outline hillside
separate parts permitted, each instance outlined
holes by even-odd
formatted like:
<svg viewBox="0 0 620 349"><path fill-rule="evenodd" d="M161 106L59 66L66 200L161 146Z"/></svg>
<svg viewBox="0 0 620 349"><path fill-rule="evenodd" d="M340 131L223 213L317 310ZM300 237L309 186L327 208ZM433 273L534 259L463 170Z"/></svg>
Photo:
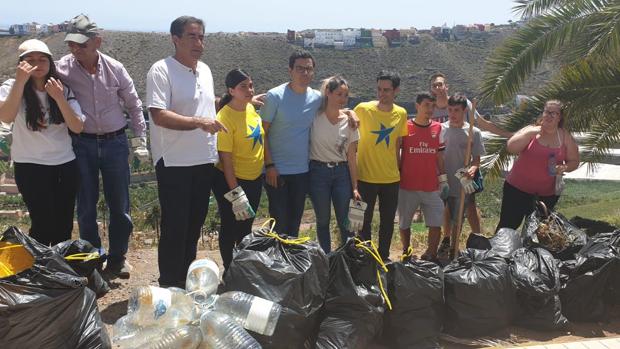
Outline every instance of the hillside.
<svg viewBox="0 0 620 349"><path fill-rule="evenodd" d="M398 103L409 106L418 91L428 88L428 76L434 72L441 71L448 75L452 92L461 91L470 96L475 95L483 71L485 58L512 31L506 30L489 33L487 38L474 40L468 39L456 42L439 42L428 36L423 36L420 44L386 49L373 48L342 51L330 49L315 49L313 52L317 60L315 88L321 79L340 72L350 81L353 102L375 98L375 76L382 69L394 70L400 73L403 79ZM217 33L208 35L203 59L213 70L216 93L224 92L224 76L231 68L240 67L248 71L253 77L257 92L263 92L287 80L288 76L287 67L289 54L297 47L287 43L284 34L268 34L248 35ZM152 63L172 53L173 48L168 34L160 33L126 32L107 31L103 33L104 40L102 51L123 62L135 82L140 96L144 97L145 79L146 73ZM0 77L2 81L14 75L17 46L26 38L0 38ZM64 33L44 38L57 59L68 52L63 40ZM536 86L551 76L552 68L547 64L524 88L524 93L532 93Z"/></svg>

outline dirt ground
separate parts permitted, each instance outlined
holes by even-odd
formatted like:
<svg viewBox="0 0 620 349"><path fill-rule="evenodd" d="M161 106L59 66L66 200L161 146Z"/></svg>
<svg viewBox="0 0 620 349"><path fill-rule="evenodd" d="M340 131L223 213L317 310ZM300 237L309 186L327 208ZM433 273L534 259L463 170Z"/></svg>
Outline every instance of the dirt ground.
<svg viewBox="0 0 620 349"><path fill-rule="evenodd" d="M613 318L607 323L571 323L569 331L541 332L515 327L510 327L482 340L461 344L457 344L442 340L442 345L447 348L496 347L513 346L540 343L559 343L580 340L585 338L620 337L620 306L612 310ZM117 319L126 314L127 300L131 291L135 287L145 285L157 285L158 272L157 263L157 248L131 248L127 256L128 260L134 269L129 280L116 279L109 282L112 290L98 301L99 308L104 322L110 333L112 326ZM221 259L218 250L209 248L208 237L206 241L200 243L201 247L198 253L198 257L207 257L211 258L221 265ZM373 344L372 349L385 349L385 347ZM398 249L393 249L392 254L395 258L398 253Z"/></svg>

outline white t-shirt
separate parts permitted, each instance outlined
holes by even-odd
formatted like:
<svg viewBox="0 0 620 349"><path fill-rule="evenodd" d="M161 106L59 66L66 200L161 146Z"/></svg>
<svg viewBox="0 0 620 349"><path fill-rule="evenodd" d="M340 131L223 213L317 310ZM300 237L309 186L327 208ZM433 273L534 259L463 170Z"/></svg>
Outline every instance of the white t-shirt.
<svg viewBox="0 0 620 349"><path fill-rule="evenodd" d="M311 129L310 138L310 159L323 162L338 162L347 161L347 151L350 144L359 140L359 130L354 130L349 127L348 122L348 118L341 118L339 122L335 125L331 123L324 112L319 114L314 118Z"/></svg>
<svg viewBox="0 0 620 349"><path fill-rule="evenodd" d="M12 130L13 136L11 146L11 157L15 162L22 163L31 163L45 165L57 165L64 164L76 158L72 148L71 140L66 123L54 124L49 124L49 104L46 92L36 91L41 107L46 110L45 119L46 128L35 131L28 128L26 121L26 106L23 98L14 122ZM66 97L70 106L83 122L85 118L77 101L65 85L64 89ZM8 96L15 81L14 79L9 79L0 86L0 101L6 101Z"/></svg>
<svg viewBox="0 0 620 349"><path fill-rule="evenodd" d="M195 73L188 67L182 64L172 57L168 57L153 64L147 75L146 92L147 107L168 110L187 117L203 117L215 119L215 100L212 75L209 67L204 63L199 61ZM190 130L175 130L162 127L152 122L150 126L151 148L154 164L162 157L166 166L191 166L210 163L216 163L218 159L216 135L212 135L200 129Z"/></svg>

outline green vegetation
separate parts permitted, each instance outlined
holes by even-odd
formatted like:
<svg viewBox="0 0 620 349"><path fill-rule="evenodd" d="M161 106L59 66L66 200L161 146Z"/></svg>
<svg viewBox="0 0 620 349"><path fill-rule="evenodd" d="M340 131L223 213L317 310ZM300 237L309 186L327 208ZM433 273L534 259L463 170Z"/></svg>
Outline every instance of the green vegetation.
<svg viewBox="0 0 620 349"><path fill-rule="evenodd" d="M564 116L568 126L574 132L589 132L583 143L582 161L599 163L620 140L620 57L620 27L617 22L620 17L620 4L614 0L586 0L564 1L534 0L516 0L515 10L525 19L529 19L524 26L507 38L488 58L481 88L483 102L504 103L511 100L523 87L526 81L536 77L541 67L550 60L558 60L562 67L548 83L543 83L527 106L509 117L504 126L510 130L517 130L534 121L541 113L545 101L556 98L565 102ZM485 165L497 176L509 158L502 138L487 143L487 153L498 154Z"/></svg>

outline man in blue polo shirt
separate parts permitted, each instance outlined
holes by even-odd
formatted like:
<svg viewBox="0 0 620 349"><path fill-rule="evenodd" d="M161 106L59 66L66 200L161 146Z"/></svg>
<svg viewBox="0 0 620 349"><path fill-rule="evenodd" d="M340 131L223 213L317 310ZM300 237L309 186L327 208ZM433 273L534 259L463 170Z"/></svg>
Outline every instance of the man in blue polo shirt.
<svg viewBox="0 0 620 349"><path fill-rule="evenodd" d="M320 92L309 87L314 75L315 61L313 57L309 52L301 50L293 53L289 58L289 72L291 80L268 91L261 112L265 134L265 185L269 201L269 210L270 216L276 219L275 231L281 234L297 236L303 212L308 185L309 139L311 125L321 103L321 97Z"/></svg>

